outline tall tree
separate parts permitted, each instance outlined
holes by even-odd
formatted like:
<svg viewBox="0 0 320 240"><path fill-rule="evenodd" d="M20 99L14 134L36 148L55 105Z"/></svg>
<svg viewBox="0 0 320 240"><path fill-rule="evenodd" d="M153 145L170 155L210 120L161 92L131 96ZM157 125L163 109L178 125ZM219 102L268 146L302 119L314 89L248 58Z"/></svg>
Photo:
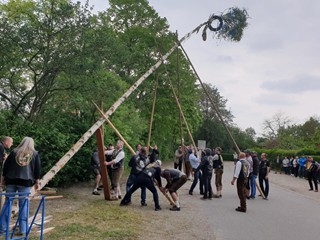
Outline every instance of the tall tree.
<svg viewBox="0 0 320 240"><path fill-rule="evenodd" d="M211 84L204 83L204 85L209 95L214 102L214 103L219 111L225 122L230 125L233 121L233 116L230 110L227 110L226 107L227 99L221 96L217 88ZM200 100L200 108L206 118L219 120L219 119L216 112L207 96L201 88L199 91L201 95Z"/></svg>
<svg viewBox="0 0 320 240"><path fill-rule="evenodd" d="M89 21L90 11L85 7L81 7L79 2L75 4L67 0L42 0L38 1L24 0L11 0L6 3L0 5L1 11L1 24L0 39L4 44L1 49L1 62L0 77L1 81L2 97L5 101L8 108L12 109L15 114L18 113L26 119L35 120L44 105L57 91L61 90L57 85L57 79L60 74L64 72L69 72L73 70L73 74L78 75L82 73L81 68L74 69L79 65L83 56L81 51L83 44L83 36L84 32L89 26ZM65 89L72 90L73 86L66 86Z"/></svg>

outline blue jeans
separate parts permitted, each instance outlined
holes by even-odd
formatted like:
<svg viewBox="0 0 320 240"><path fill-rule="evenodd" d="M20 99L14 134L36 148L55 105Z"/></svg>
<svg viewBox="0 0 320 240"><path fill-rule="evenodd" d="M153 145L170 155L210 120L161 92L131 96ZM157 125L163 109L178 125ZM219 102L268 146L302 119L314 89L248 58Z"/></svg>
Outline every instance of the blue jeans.
<svg viewBox="0 0 320 240"><path fill-rule="evenodd" d="M250 198L255 198L256 194L256 181L257 175L251 175L250 184L251 189L251 193Z"/></svg>
<svg viewBox="0 0 320 240"><path fill-rule="evenodd" d="M138 175L130 174L127 180L126 187L126 192L129 192L130 188L132 187L136 180ZM141 204L145 204L146 202L146 187L142 186L141 189ZM130 200L131 202L131 199Z"/></svg>
<svg viewBox="0 0 320 240"><path fill-rule="evenodd" d="M305 166L299 166L298 173L299 173L299 177L301 178L305 177Z"/></svg>
<svg viewBox="0 0 320 240"><path fill-rule="evenodd" d="M121 202L121 204L125 204L131 202L131 195L139 188L144 187L151 191L153 195L153 199L155 204L155 208L160 208L159 201L159 197L156 189L153 182L153 179L147 175L143 173L142 173L138 175L137 174L135 181L133 185L125 195Z"/></svg>
<svg viewBox="0 0 320 240"><path fill-rule="evenodd" d="M19 216L20 214L19 225L20 233L24 233L23 234L27 232L27 224L28 216L29 216L27 204L25 202L24 196L28 196L30 193L31 187L27 187L16 185L6 185L6 193L14 193L18 192L20 197L19 200ZM0 219L1 223L1 231L6 231L6 230L8 226L7 220L8 216L7 207L9 207L9 200L7 197L3 208L3 212L6 209L5 213L3 214L1 213L2 218Z"/></svg>
<svg viewBox="0 0 320 240"><path fill-rule="evenodd" d="M194 179L189 191L189 193L192 193L197 184L199 180L200 178L201 180L202 175L201 177L201 172L199 171L195 171L195 169L193 169L194 171ZM202 191L201 186L199 187L200 191L201 193Z"/></svg>

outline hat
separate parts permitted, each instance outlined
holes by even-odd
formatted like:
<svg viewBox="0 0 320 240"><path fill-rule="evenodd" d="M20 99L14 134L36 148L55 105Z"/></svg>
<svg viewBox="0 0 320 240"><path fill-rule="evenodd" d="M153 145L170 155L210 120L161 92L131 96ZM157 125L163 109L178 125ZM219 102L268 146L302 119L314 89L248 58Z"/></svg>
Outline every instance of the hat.
<svg viewBox="0 0 320 240"><path fill-rule="evenodd" d="M252 151L248 149L247 149L243 152L249 155L253 154L252 153Z"/></svg>
<svg viewBox="0 0 320 240"><path fill-rule="evenodd" d="M219 147L217 147L214 149L220 152L223 150Z"/></svg>
<svg viewBox="0 0 320 240"><path fill-rule="evenodd" d="M156 165L160 167L162 165L162 161L160 160L156 160L155 162L155 166Z"/></svg>
<svg viewBox="0 0 320 240"><path fill-rule="evenodd" d="M212 152L210 148L205 148L204 151L206 154L207 155L211 155Z"/></svg>

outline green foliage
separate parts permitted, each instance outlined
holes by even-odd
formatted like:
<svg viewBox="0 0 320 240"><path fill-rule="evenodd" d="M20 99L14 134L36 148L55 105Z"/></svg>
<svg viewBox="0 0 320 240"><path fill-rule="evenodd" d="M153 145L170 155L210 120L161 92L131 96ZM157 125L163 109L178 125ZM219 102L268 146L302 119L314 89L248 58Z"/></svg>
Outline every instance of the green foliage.
<svg viewBox="0 0 320 240"><path fill-rule="evenodd" d="M234 161L233 156L233 154L231 153L222 153L221 155L224 161Z"/></svg>
<svg viewBox="0 0 320 240"><path fill-rule="evenodd" d="M312 117L302 124L298 125L292 124L289 118L281 114L277 114L268 120L265 120L265 135L263 139L261 137L259 140L259 145L264 148L270 148L287 149L297 151L304 148L315 149L316 152L318 148L319 150L320 123L319 119L315 117Z"/></svg>
<svg viewBox="0 0 320 240"><path fill-rule="evenodd" d="M248 12L244 9L240 9L236 7L233 7L228 9L226 13L222 13L221 16L214 15L214 14L210 16L208 21L206 25L203 30L202 35L204 41L206 41L207 36L206 32L208 28L213 31L214 37L221 39L232 41L240 41L243 35L243 31L248 25L247 20L249 17ZM216 27L212 26L215 23ZM222 24L222 26L218 25Z"/></svg>
<svg viewBox="0 0 320 240"><path fill-rule="evenodd" d="M97 15L92 14L88 8L65 0L23 1L12 0L0 5L3 10L0 21L2 28L0 39L4 46L1 50L0 84L2 91L0 107L1 134L12 136L16 145L25 136L34 137L42 162L42 175L49 171L95 121L101 117L93 106L92 101L98 104L102 103L105 111L133 84L136 79L158 60L161 54L165 53L175 42L175 35L169 32L166 19L161 17L149 6L147 1L110 1L110 7L106 12L102 12ZM162 160L170 158L180 137L180 125L179 112L170 87L168 77L172 80L175 90L177 91L176 73L178 68L175 55L168 60L166 65L141 85L137 93L132 94L117 110L110 119L132 147L138 143L146 144L148 135L154 84L152 80L159 78L159 87L153 126L151 144L159 146ZM54 186L87 180L92 177L90 166L91 155L95 145L94 135L72 158L53 179L49 184ZM182 107L192 132L198 128L202 118L197 106L199 98L195 83L196 79L190 70L189 65L179 50L180 63L179 71L183 82L179 93L182 103ZM115 143L118 137L110 127L105 126L105 143ZM184 127L184 135L187 135Z"/></svg>

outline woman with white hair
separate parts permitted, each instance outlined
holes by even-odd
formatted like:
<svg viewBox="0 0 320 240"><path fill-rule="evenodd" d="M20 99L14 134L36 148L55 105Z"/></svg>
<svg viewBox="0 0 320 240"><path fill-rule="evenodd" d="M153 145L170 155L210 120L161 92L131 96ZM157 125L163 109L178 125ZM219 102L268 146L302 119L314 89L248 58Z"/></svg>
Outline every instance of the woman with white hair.
<svg viewBox="0 0 320 240"><path fill-rule="evenodd" d="M12 151L6 160L3 167L3 179L1 179L1 184L6 186L6 193L14 193L18 192L19 196L21 196L19 199L19 210L20 214L19 227L20 235L26 234L27 230L27 220L28 212L27 205L23 203L26 199L22 198L28 196L30 193L31 187L35 186L35 190L39 190L39 181L40 177L41 165L40 158L38 153L34 147L34 140L29 137L25 137L19 145L19 146ZM0 231L6 231L8 226L7 219L7 211L2 215L4 218L1 222ZM5 205L6 207L8 203L8 199L6 199Z"/></svg>

